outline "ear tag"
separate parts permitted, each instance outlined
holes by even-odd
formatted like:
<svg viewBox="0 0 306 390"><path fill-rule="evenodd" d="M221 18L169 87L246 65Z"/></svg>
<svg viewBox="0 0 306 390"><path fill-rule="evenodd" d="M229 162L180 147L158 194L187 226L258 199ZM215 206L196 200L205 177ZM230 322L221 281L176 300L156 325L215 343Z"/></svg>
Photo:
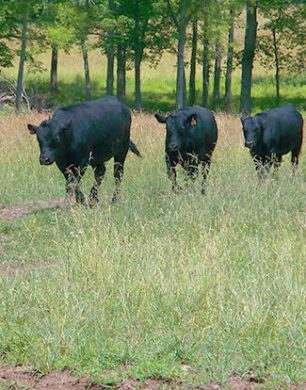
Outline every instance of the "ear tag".
<svg viewBox="0 0 306 390"><path fill-rule="evenodd" d="M191 121L191 125L194 126L198 123L197 122L195 118L193 117Z"/></svg>

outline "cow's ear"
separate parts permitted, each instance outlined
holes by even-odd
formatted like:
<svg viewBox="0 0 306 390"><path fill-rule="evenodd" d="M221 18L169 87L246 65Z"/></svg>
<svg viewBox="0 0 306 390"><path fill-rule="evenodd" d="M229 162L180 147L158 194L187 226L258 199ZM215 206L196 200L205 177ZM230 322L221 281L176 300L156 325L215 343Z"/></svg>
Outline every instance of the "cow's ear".
<svg viewBox="0 0 306 390"><path fill-rule="evenodd" d="M256 130L260 130L260 131L264 130L266 124L265 119L260 116L255 116L254 118L254 122L255 128Z"/></svg>
<svg viewBox="0 0 306 390"><path fill-rule="evenodd" d="M70 118L66 118L68 119L64 119L60 121L59 122L60 126L60 130L63 131L69 128L72 122L72 119Z"/></svg>
<svg viewBox="0 0 306 390"><path fill-rule="evenodd" d="M36 134L38 130L38 127L34 125L30 124L27 125L27 126L30 133L32 134Z"/></svg>
<svg viewBox="0 0 306 390"><path fill-rule="evenodd" d="M157 114L156 112L155 117L159 123L166 123L166 117L158 113Z"/></svg>
<svg viewBox="0 0 306 390"><path fill-rule="evenodd" d="M240 118L242 125L246 119L251 117L249 112L244 111L244 113L243 111Z"/></svg>
<svg viewBox="0 0 306 390"><path fill-rule="evenodd" d="M186 124L189 124L191 126L196 126L198 121L198 117L197 114L194 113L194 114L189 115L186 120Z"/></svg>

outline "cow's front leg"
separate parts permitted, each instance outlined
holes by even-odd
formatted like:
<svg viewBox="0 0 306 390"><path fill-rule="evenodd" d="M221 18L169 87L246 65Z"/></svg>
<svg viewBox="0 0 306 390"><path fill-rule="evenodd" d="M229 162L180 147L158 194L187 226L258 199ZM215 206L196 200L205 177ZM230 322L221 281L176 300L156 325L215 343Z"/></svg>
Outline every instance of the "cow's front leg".
<svg viewBox="0 0 306 390"><path fill-rule="evenodd" d="M261 180L265 179L267 177L271 164L271 159L267 157L258 156L254 156L253 158L255 165L256 170L259 178Z"/></svg>
<svg viewBox="0 0 306 390"><path fill-rule="evenodd" d="M198 167L198 158L195 156L190 156L190 158L184 163L185 177L185 185L187 186L190 180L193 182L195 181L198 175L199 170Z"/></svg>
<svg viewBox="0 0 306 390"><path fill-rule="evenodd" d="M273 177L275 179L277 179L278 174L278 170L281 164L282 160L282 156L280 155L276 155L274 156L273 157L273 168L274 166Z"/></svg>
<svg viewBox="0 0 306 390"><path fill-rule="evenodd" d="M71 206L74 200L74 197L77 203L82 204L85 202L85 197L79 187L79 182L81 179L86 170L86 167L81 167L71 166L73 167L69 167L65 172L64 175L66 179L66 190L67 196L66 201L69 207Z"/></svg>
<svg viewBox="0 0 306 390"><path fill-rule="evenodd" d="M268 156L264 158L262 166L262 179L264 179L268 178L269 173L271 168L273 165L273 160L272 156Z"/></svg>
<svg viewBox="0 0 306 390"><path fill-rule="evenodd" d="M95 182L91 189L89 197L89 205L90 207L94 207L98 202L99 201L98 196L98 189L100 186L104 177L106 170L104 164L98 164L94 169Z"/></svg>
<svg viewBox="0 0 306 390"><path fill-rule="evenodd" d="M166 155L166 159L167 173L168 177L170 180L172 184L172 191L175 193L179 192L182 188L177 183L177 177L176 168L177 162L172 160L168 155Z"/></svg>

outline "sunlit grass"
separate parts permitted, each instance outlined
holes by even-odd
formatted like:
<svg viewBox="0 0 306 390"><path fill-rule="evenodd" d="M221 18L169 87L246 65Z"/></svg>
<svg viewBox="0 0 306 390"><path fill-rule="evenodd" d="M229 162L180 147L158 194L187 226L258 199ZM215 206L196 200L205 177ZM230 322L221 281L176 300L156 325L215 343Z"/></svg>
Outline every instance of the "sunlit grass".
<svg viewBox="0 0 306 390"><path fill-rule="evenodd" d="M74 49L68 54L61 51L59 55L59 89L55 96L51 97L49 82L50 54L49 50L36 58L43 63L44 72L32 74L28 68L25 77L26 89L30 95L46 95L51 107L57 107L85 100L84 72L81 53L78 49ZM175 54L164 53L157 67L153 67L147 62L143 62L141 74L142 83L143 109L150 112L159 110L166 112L175 109L176 59ZM274 76L272 71L264 69L255 61L252 86L253 106L253 112L262 111L276 106ZM301 111L305 112L305 103L306 87L303 75L288 75L285 71L281 73L281 100L279 104L291 102ZM98 49L90 51L89 57L92 91L92 97L97 98L106 94L106 59ZM238 112L240 103L240 87L241 70L238 66L233 73L233 112ZM130 107L134 107L134 70L127 70L127 102ZM197 104L201 104L202 100L201 94L202 88L202 69L198 64L196 81L197 97ZM17 73L17 62L15 68L3 70L2 74L12 80L16 79ZM223 103L224 89L225 63L221 83L221 94L222 100L220 110L224 109ZM188 62L190 53L186 52L186 72L188 85L189 69ZM210 84L210 96L212 96L213 82L213 75L211 75Z"/></svg>

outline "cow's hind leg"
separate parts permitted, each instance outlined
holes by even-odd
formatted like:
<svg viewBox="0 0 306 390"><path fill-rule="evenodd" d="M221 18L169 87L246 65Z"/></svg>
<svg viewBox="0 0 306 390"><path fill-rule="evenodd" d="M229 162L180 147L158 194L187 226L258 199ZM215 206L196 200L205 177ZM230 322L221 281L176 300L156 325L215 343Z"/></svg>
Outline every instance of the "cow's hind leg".
<svg viewBox="0 0 306 390"><path fill-rule="evenodd" d="M94 168L95 183L94 184L91 189L89 197L89 205L90 207L94 207L98 202L99 201L98 196L98 189L100 186L102 182L103 178L105 174L106 169L104 165L105 164L100 164L95 167Z"/></svg>
<svg viewBox="0 0 306 390"><path fill-rule="evenodd" d="M79 187L79 183L86 170L86 167L77 167L73 166L66 170L64 174L66 181L67 203L71 206L74 196L77 203L82 204L85 202L85 197Z"/></svg>
<svg viewBox="0 0 306 390"><path fill-rule="evenodd" d="M298 159L301 148L301 146L300 146L297 148L292 150L291 154L291 158L292 170L293 175L295 174L298 164L299 160Z"/></svg>
<svg viewBox="0 0 306 390"><path fill-rule="evenodd" d="M115 190L113 194L112 201L112 203L115 203L118 199L120 193L120 189L124 171L124 164L127 153L127 151L126 151L122 153L114 156L114 170L115 186Z"/></svg>

